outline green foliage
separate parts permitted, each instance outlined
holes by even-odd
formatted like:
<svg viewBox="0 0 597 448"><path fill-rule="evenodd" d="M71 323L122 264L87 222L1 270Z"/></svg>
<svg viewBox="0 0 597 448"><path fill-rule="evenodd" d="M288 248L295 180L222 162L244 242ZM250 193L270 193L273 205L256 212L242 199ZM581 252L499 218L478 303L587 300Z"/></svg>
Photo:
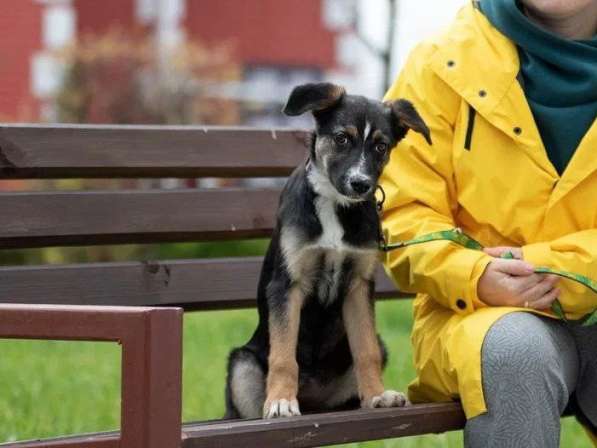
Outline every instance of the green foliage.
<svg viewBox="0 0 597 448"><path fill-rule="evenodd" d="M107 246L73 247L13 250L7 250L0 253L0 265L27 265L83 263L112 261L167 260L224 257L253 256L264 255L268 244L268 239L257 239L255 240L248 240L196 243L174 243L154 245L129 245Z"/></svg>
<svg viewBox="0 0 597 448"><path fill-rule="evenodd" d="M120 348L116 344L98 343L32 341L0 341L0 391L0 442L11 440L114 429L119 423ZM226 358L230 348L243 344L252 334L257 319L256 310L191 313L185 314L184 335L183 415L185 421L220 418L224 411L224 387ZM390 357L384 378L388 387L405 390L414 373L409 335L412 324L411 301L391 301L377 304L378 327L388 346ZM376 448L387 447L414 448L445 447L462 447L462 432L453 433L347 445L347 447ZM574 419L565 419L561 446L588 447L592 446Z"/></svg>
<svg viewBox="0 0 597 448"><path fill-rule="evenodd" d="M263 239L259 240L253 240L231 241L212 243L195 243L163 244L155 247L146 254L151 258L160 259L197 258L232 257L241 256L257 256L265 254L269 240Z"/></svg>

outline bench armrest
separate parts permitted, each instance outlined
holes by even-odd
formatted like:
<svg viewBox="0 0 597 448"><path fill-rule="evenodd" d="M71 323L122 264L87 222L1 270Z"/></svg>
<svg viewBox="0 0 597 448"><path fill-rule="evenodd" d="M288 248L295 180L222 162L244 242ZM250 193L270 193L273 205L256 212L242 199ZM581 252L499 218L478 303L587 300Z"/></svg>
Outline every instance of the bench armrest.
<svg viewBox="0 0 597 448"><path fill-rule="evenodd" d="M121 436L114 446L121 446L129 448L172 448L180 446L181 440L182 338L182 309L175 308L37 305L12 305L0 304L0 338L97 341L114 341L122 344ZM99 446L97 440L90 440L82 446ZM26 446L43 446L30 441ZM72 446L66 442L55 446Z"/></svg>

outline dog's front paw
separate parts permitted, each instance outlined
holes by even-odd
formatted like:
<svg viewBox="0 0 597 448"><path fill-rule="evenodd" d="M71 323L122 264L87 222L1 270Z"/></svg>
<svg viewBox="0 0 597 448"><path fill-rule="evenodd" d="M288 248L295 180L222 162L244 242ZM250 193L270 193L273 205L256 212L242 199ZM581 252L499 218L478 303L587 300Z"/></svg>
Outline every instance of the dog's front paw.
<svg viewBox="0 0 597 448"><path fill-rule="evenodd" d="M361 405L362 408L381 408L398 407L402 407L409 404L406 396L402 393L391 390L386 390L380 395L375 396L367 398L362 400Z"/></svg>
<svg viewBox="0 0 597 448"><path fill-rule="evenodd" d="M266 401L263 411L263 417L268 419L272 418L283 417L288 417L301 415L298 402L296 398L288 400L286 399L278 399L270 400Z"/></svg>

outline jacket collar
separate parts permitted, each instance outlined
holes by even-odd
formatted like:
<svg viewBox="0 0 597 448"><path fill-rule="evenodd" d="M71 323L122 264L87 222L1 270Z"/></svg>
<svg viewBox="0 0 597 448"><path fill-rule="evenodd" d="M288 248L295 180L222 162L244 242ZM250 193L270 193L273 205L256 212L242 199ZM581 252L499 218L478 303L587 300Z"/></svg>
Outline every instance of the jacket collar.
<svg viewBox="0 0 597 448"><path fill-rule="evenodd" d="M564 172L559 182L550 199L550 207L564 197L565 195L591 175L597 171L597 117L584 137ZM586 206L591 207L591 203Z"/></svg>
<svg viewBox="0 0 597 448"><path fill-rule="evenodd" d="M440 77L482 115L489 116L498 105L516 80L520 67L516 47L504 36L490 24L480 11L470 5L463 8L450 29L441 37L437 49L431 61L431 67Z"/></svg>
<svg viewBox="0 0 597 448"><path fill-rule="evenodd" d="M506 37L493 27L484 15L474 7L474 2L462 9L452 27L442 36L430 63L435 73L491 124L509 136L523 149L534 164L541 170L543 177L550 178L555 185L550 201L550 207L597 169L597 158L594 151L597 146L597 119L585 136L561 178L549 159L523 90L517 79L520 69L520 64L516 46Z"/></svg>

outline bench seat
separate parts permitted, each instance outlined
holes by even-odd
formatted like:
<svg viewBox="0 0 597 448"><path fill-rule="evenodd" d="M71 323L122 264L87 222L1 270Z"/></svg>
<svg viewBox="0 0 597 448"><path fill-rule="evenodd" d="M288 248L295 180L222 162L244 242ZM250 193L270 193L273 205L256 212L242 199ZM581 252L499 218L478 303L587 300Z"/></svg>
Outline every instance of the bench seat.
<svg viewBox="0 0 597 448"><path fill-rule="evenodd" d="M419 404L404 408L348 411L307 415L298 417L267 420L214 421L197 423L188 423L183 425L181 434L182 448L213 448L217 447L236 448L254 447L305 448L417 435L462 429L465 419L461 406L457 403ZM119 432L107 432L79 436L58 438L45 440L43 446L54 448L73 448L80 445L81 441L92 442L91 448L119 448ZM0 446L7 448L40 448L40 441L31 441L4 445Z"/></svg>

